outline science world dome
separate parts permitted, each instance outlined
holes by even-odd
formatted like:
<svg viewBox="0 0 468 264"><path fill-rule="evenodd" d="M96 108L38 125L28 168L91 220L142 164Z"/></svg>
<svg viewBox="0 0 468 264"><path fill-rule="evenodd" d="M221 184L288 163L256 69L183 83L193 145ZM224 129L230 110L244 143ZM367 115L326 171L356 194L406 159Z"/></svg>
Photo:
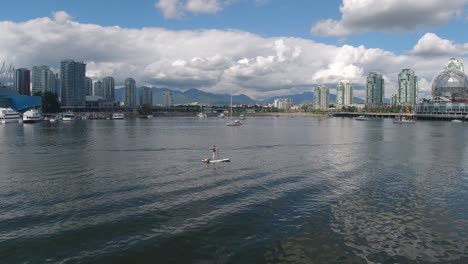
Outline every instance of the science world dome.
<svg viewBox="0 0 468 264"><path fill-rule="evenodd" d="M433 81L432 88L432 93L433 97L445 97L453 100L454 101L468 101L468 77L464 73L463 63L456 59L452 58L446 66L444 71L437 75Z"/></svg>

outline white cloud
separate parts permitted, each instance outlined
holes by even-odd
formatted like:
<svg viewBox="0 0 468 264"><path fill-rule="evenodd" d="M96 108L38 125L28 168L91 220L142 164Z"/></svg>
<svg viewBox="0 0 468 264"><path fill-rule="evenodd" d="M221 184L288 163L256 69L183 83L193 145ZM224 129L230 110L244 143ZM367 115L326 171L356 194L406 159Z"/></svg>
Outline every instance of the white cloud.
<svg viewBox="0 0 468 264"><path fill-rule="evenodd" d="M455 56L453 55L459 56L463 54L468 54L468 43L460 44L456 44L452 41L440 38L439 36L433 33L426 33L418 42L414 47L411 52L413 54L423 56Z"/></svg>
<svg viewBox="0 0 468 264"><path fill-rule="evenodd" d="M410 54L406 55L399 55L380 49L369 49L363 46L338 46L322 44L308 39L282 37L268 38L246 32L229 30L212 30L172 31L160 28L131 29L78 23L69 19L57 19L44 17L18 23L6 21L0 22L0 59L14 63L18 67L29 67L45 64L58 69L60 60L70 58L86 61L87 65L87 74L96 80L109 75L115 76L117 84L122 84L125 78L132 77L136 79L138 85L151 85L176 89L198 88L208 92L225 93L243 93L259 99L272 95L312 91L314 85L324 83L333 88L340 79L350 79L357 87L364 85L367 72L375 70L382 72L390 81L385 93L387 97L394 93L397 75L401 68L414 68L420 77L430 81L446 64L448 57L435 57L430 60ZM467 58L459 55L467 64Z"/></svg>
<svg viewBox="0 0 468 264"><path fill-rule="evenodd" d="M53 17L54 21L60 24L62 24L72 20L73 19L71 15L64 11L58 11L53 13Z"/></svg>
<svg viewBox="0 0 468 264"><path fill-rule="evenodd" d="M316 35L323 36L342 36L354 33L361 33L369 31L399 32L412 31L421 26L428 26L438 25L446 22L454 16L460 16L465 5L468 5L468 0L453 0L449 1L439 0L411 1L405 0L344 0L339 8L342 15L341 20L334 20L330 19L318 21L312 28L311 32Z"/></svg>
<svg viewBox="0 0 468 264"><path fill-rule="evenodd" d="M194 15L203 14L211 14L216 13L220 11L227 5L231 4L232 0L225 1L215 0L159 0L155 5L156 8L160 10L165 18L181 18L187 13L196 14Z"/></svg>

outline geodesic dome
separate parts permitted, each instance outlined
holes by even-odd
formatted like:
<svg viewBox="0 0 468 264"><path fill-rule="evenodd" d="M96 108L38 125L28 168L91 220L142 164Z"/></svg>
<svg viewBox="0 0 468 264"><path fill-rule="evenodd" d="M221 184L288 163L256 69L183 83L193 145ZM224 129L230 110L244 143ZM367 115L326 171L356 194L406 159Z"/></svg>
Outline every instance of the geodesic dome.
<svg viewBox="0 0 468 264"><path fill-rule="evenodd" d="M457 70L449 69L440 73L434 80L432 86L432 94L434 98L439 96L456 99L460 99L467 100L468 98L468 77L462 72Z"/></svg>

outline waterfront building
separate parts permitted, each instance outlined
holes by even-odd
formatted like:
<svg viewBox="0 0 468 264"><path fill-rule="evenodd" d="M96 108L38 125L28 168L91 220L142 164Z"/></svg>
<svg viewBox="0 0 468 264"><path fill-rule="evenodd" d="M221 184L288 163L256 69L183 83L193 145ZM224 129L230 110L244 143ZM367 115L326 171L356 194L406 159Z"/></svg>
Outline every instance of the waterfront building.
<svg viewBox="0 0 468 264"><path fill-rule="evenodd" d="M375 105L380 105L384 104L384 99L385 89L384 80L381 74L377 72L370 72L367 78L366 87L366 104Z"/></svg>
<svg viewBox="0 0 468 264"><path fill-rule="evenodd" d="M132 108L136 107L136 81L132 78L128 78L125 80L124 97L124 103L125 107Z"/></svg>
<svg viewBox="0 0 468 264"><path fill-rule="evenodd" d="M409 69L402 69L398 76L398 81L399 87L398 85L397 101L399 105L413 106L417 104L418 84L418 78L413 70Z"/></svg>
<svg viewBox="0 0 468 264"><path fill-rule="evenodd" d="M420 103L418 104L417 109L418 118L429 118L444 119L463 118L468 115L468 78L463 71L463 63L456 59L452 58L447 65L444 70L435 77L432 84L432 99L425 99Z"/></svg>
<svg viewBox="0 0 468 264"><path fill-rule="evenodd" d="M43 94L46 92L52 92L58 94L58 90L57 89L59 80L57 75L48 67L50 66L42 65L40 66L34 66L32 69L32 94L42 93Z"/></svg>
<svg viewBox="0 0 468 264"><path fill-rule="evenodd" d="M464 67L463 63L459 60L455 58L451 58L447 64L445 68L445 70L455 70L459 71L464 72Z"/></svg>
<svg viewBox="0 0 468 264"><path fill-rule="evenodd" d="M86 86L85 82L86 78L85 74L86 72L86 65L84 62L80 62L72 60L62 60L61 63L60 73L61 99L61 103L62 107L85 107L86 93Z"/></svg>
<svg viewBox="0 0 468 264"><path fill-rule="evenodd" d="M274 100L273 106L276 108L287 111L291 110L292 106L293 108L293 103L292 99L288 98L281 98Z"/></svg>
<svg viewBox="0 0 468 264"><path fill-rule="evenodd" d="M94 84L94 91L93 95L96 96L104 97L104 93L103 84L101 81L96 81Z"/></svg>
<svg viewBox="0 0 468 264"><path fill-rule="evenodd" d="M105 98L114 100L115 98L115 81L113 77L109 76L104 78L103 77L102 83L104 92L104 96Z"/></svg>
<svg viewBox="0 0 468 264"><path fill-rule="evenodd" d="M329 106L329 88L323 85L319 85L321 86L317 86L314 90L315 100L314 107L317 109L323 110L327 110Z"/></svg>
<svg viewBox="0 0 468 264"><path fill-rule="evenodd" d="M172 91L170 90L166 90L168 91L164 92L164 106L167 107L172 107L173 105L173 98Z"/></svg>
<svg viewBox="0 0 468 264"><path fill-rule="evenodd" d="M31 73L29 69L23 68L21 68L16 70L15 75L15 87L19 94L22 95L27 95L27 96L31 95L30 86L30 77Z"/></svg>
<svg viewBox="0 0 468 264"><path fill-rule="evenodd" d="M351 82L347 80L343 80L338 83L336 91L336 104L339 106L348 106L352 104L353 104L353 88Z"/></svg>
<svg viewBox="0 0 468 264"><path fill-rule="evenodd" d="M86 96L92 96L93 94L93 82L91 78L87 77L85 79L85 84Z"/></svg>
<svg viewBox="0 0 468 264"><path fill-rule="evenodd" d="M139 97L140 106L147 105L153 105L152 94L152 89L151 87L143 86L141 88L140 86Z"/></svg>

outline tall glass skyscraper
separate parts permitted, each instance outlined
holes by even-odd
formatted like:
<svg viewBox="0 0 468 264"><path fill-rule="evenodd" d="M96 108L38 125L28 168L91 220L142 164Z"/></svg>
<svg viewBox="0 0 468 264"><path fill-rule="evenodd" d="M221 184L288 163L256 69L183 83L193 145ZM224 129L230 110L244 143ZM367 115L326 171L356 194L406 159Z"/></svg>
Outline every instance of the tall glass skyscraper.
<svg viewBox="0 0 468 264"><path fill-rule="evenodd" d="M403 105L416 105L417 101L418 82L418 78L413 70L409 69L402 69L398 76L399 85L398 89L397 98L398 104Z"/></svg>
<svg viewBox="0 0 468 264"><path fill-rule="evenodd" d="M85 87L86 95L89 96L93 95L93 83L91 78L87 77L85 79Z"/></svg>
<svg viewBox="0 0 468 264"><path fill-rule="evenodd" d="M151 105L152 107L152 89L151 87L143 86L141 88L140 86L139 97L140 106L147 105Z"/></svg>
<svg viewBox="0 0 468 264"><path fill-rule="evenodd" d="M59 82L57 75L52 71L50 70L49 66L44 65L40 66L34 66L32 69L32 95L36 94L40 92L43 94L46 92L52 92L58 94L57 88L58 86L57 82Z"/></svg>
<svg viewBox="0 0 468 264"><path fill-rule="evenodd" d="M314 90L315 102L315 107L316 109L327 110L329 106L329 88L323 85L319 85L321 86L317 86Z"/></svg>
<svg viewBox="0 0 468 264"><path fill-rule="evenodd" d="M103 84L101 81L98 81L94 83L94 91L93 95L95 96L99 96L104 97L104 93Z"/></svg>
<svg viewBox="0 0 468 264"><path fill-rule="evenodd" d="M15 87L19 94L24 95L30 95L30 77L31 73L29 69L21 68L16 70L15 75Z"/></svg>
<svg viewBox="0 0 468 264"><path fill-rule="evenodd" d="M133 108L136 107L136 81L132 78L127 78L125 81L124 99L124 103L125 107Z"/></svg>
<svg viewBox="0 0 468 264"><path fill-rule="evenodd" d="M336 104L341 106L346 105L351 105L353 102L353 88L351 82L347 80L343 80L338 83L337 87L336 98Z"/></svg>
<svg viewBox="0 0 468 264"><path fill-rule="evenodd" d="M63 60L61 63L60 82L61 80L61 103L63 107L85 107L86 86L85 82L86 78L86 64L83 62L79 62L72 60Z"/></svg>
<svg viewBox="0 0 468 264"><path fill-rule="evenodd" d="M113 77L109 76L104 78L103 77L102 83L104 92L104 96L105 98L114 100L115 98L115 81Z"/></svg>
<svg viewBox="0 0 468 264"><path fill-rule="evenodd" d="M366 104L371 104L380 105L384 103L384 80L381 74L377 72L370 72L368 78L367 76L366 91Z"/></svg>

